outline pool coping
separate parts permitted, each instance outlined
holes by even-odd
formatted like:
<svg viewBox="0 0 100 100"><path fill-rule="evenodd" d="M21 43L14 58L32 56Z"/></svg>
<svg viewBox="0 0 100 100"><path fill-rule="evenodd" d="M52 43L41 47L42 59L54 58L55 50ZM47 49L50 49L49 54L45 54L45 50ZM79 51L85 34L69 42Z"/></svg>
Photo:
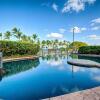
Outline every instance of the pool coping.
<svg viewBox="0 0 100 100"><path fill-rule="evenodd" d="M100 100L100 87L96 87L94 88L88 89L76 92L68 94L63 95L50 98L44 99L42 100Z"/></svg>
<svg viewBox="0 0 100 100"><path fill-rule="evenodd" d="M79 66L88 67L95 67L100 68L100 63L90 60L80 59L70 59L72 60L68 60L67 63L71 65Z"/></svg>
<svg viewBox="0 0 100 100"><path fill-rule="evenodd" d="M3 63L15 61L28 60L34 60L40 57L38 56L26 56L28 57L23 57L13 58L3 59Z"/></svg>
<svg viewBox="0 0 100 100"><path fill-rule="evenodd" d="M100 57L100 55L92 54L81 54L75 53L76 55L89 57Z"/></svg>

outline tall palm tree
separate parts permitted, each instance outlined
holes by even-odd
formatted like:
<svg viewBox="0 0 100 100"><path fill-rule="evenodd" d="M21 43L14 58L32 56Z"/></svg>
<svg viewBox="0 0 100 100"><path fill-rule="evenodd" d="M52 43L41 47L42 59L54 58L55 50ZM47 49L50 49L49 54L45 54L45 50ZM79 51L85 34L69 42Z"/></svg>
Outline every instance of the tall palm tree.
<svg viewBox="0 0 100 100"><path fill-rule="evenodd" d="M27 36L26 35L22 35L21 38L22 41L27 41Z"/></svg>
<svg viewBox="0 0 100 100"><path fill-rule="evenodd" d="M38 38L37 34L33 34L32 37L34 42L36 42L37 38Z"/></svg>
<svg viewBox="0 0 100 100"><path fill-rule="evenodd" d="M2 41L2 33L0 33L0 38Z"/></svg>
<svg viewBox="0 0 100 100"><path fill-rule="evenodd" d="M9 31L7 31L4 35L5 39L9 40L11 36L11 32Z"/></svg>
<svg viewBox="0 0 100 100"><path fill-rule="evenodd" d="M44 39L41 44L42 53L42 57L44 53L43 54L43 49L46 44L46 41Z"/></svg>
<svg viewBox="0 0 100 100"><path fill-rule="evenodd" d="M20 40L23 33L19 30L21 29L13 28L12 31L15 37L19 40Z"/></svg>
<svg viewBox="0 0 100 100"><path fill-rule="evenodd" d="M48 47L50 46L51 42L50 40L47 40L46 43Z"/></svg>
<svg viewBox="0 0 100 100"><path fill-rule="evenodd" d="M27 36L27 41L33 43L33 41L30 36Z"/></svg>
<svg viewBox="0 0 100 100"><path fill-rule="evenodd" d="M46 43L46 41L44 39L42 42L42 47L44 47Z"/></svg>

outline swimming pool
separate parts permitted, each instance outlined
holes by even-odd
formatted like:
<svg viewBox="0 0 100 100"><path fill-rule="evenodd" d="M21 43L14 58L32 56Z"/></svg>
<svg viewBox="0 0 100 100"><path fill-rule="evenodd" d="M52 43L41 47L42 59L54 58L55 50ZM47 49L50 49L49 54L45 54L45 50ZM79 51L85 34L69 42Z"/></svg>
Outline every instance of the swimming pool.
<svg viewBox="0 0 100 100"><path fill-rule="evenodd" d="M72 66L68 64L67 63L67 56L57 55L48 55L44 57L40 57L39 59L33 60L26 60L13 62L5 63L4 62L3 66L6 71L6 73L2 75L1 74L0 89L0 99L9 100L38 100L42 99L56 96L64 94L71 93L77 91L88 89L95 87L100 86L100 69L96 68L81 67L76 66ZM97 58L99 62L100 59L98 58Z"/></svg>

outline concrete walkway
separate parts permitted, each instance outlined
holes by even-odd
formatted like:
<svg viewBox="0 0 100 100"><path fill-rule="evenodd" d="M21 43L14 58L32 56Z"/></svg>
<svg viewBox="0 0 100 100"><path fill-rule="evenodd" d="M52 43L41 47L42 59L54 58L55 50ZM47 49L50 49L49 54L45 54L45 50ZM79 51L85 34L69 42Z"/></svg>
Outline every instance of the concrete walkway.
<svg viewBox="0 0 100 100"><path fill-rule="evenodd" d="M96 87L96 88L85 90L78 92L73 93L60 96L47 99L44 100L100 100L100 87Z"/></svg>
<svg viewBox="0 0 100 100"><path fill-rule="evenodd" d="M4 64L6 62L16 61L25 60L33 60L39 58L38 56L26 56L28 57L23 57L13 58L3 59Z"/></svg>
<svg viewBox="0 0 100 100"><path fill-rule="evenodd" d="M94 61L82 59L71 59L73 60L68 60L67 63L72 65L79 66L94 67L96 67L100 68L100 63Z"/></svg>

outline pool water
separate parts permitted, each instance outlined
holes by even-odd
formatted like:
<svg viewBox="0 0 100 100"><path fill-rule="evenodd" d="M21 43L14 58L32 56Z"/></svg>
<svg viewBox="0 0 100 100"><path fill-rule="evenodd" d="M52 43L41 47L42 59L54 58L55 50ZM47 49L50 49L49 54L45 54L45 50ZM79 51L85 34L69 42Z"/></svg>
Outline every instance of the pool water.
<svg viewBox="0 0 100 100"><path fill-rule="evenodd" d="M1 75L0 80L1 78L0 85L0 99L7 100L39 100L56 96L74 92L77 91L88 89L95 87L100 86L100 69L96 68L94 68L82 67L74 66L67 64L67 56L55 55L49 55L47 56L38 58L40 59L32 60L26 60L13 62L5 63L3 65L4 69L6 70L4 74ZM99 57L98 60L100 60ZM70 57L69 59L71 59Z"/></svg>

